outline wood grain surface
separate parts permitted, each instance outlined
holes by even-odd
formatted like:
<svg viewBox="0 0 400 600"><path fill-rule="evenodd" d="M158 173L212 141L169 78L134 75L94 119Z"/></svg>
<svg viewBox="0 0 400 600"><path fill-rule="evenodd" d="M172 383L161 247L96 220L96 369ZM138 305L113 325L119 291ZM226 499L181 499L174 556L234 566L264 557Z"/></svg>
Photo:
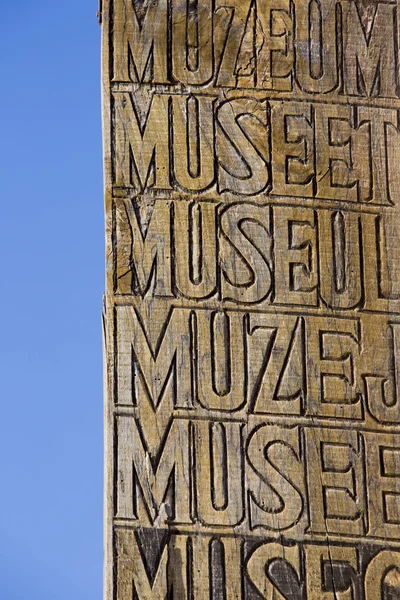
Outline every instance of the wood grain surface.
<svg viewBox="0 0 400 600"><path fill-rule="evenodd" d="M400 16L397 1L384 0L103 0L100 12L103 30L102 61L107 284L104 313L105 403L105 600L400 600Z"/></svg>

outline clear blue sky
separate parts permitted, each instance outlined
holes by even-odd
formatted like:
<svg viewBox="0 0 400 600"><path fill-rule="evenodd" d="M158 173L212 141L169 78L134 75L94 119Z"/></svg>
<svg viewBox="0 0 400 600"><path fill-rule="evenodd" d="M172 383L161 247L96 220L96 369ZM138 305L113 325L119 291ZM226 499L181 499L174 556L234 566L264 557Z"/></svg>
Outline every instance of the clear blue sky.
<svg viewBox="0 0 400 600"><path fill-rule="evenodd" d="M0 283L1 287L0 388L1 401L0 448L0 600L100 600L102 592L102 382L101 309L104 286L103 207L100 96L100 29L96 21L97 0L1 0L0 43L1 83L0 106L0 160L1 188Z"/></svg>

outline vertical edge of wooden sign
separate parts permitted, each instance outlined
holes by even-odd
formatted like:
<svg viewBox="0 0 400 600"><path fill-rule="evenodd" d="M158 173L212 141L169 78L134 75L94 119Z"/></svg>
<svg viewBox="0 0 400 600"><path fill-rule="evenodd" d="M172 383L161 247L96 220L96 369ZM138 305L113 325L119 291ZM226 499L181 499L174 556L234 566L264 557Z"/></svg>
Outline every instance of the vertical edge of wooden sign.
<svg viewBox="0 0 400 600"><path fill-rule="evenodd" d="M112 600L113 596L113 478L113 417L112 404L109 397L111 370L110 359L110 325L112 321L109 295L112 290L109 284L109 278L112 271L109 263L112 257L111 238L111 227L112 179L111 111L110 58L110 26L111 0L103 0L101 10L102 41L101 46L101 75L102 109L103 149L104 188L105 228L106 270L106 290L103 306L103 347L104 381L104 534L104 585L103 594L104 600Z"/></svg>

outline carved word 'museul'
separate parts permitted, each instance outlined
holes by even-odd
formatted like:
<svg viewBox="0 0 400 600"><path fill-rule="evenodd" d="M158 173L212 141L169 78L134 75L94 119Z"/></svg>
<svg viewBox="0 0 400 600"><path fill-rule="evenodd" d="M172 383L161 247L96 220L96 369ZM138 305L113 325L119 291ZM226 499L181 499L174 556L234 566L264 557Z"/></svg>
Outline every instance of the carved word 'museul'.
<svg viewBox="0 0 400 600"><path fill-rule="evenodd" d="M384 220L380 215L327 209L317 211L309 207L276 206L246 202L226 205L211 201L196 202L156 200L147 223L141 221L137 200L115 199L115 290L117 294L201 300L214 298L235 303L313 307L323 306L344 310L358 308L386 312L400 309L400 272L394 259L387 251L384 241L386 232L390 230L392 235L400 235L400 220L395 211Z"/></svg>

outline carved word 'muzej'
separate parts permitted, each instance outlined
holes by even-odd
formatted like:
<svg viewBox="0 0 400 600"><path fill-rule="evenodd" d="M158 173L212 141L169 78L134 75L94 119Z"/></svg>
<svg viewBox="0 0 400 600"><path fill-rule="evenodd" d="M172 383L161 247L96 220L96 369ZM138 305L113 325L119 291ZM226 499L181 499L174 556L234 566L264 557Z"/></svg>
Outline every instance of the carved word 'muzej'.
<svg viewBox="0 0 400 600"><path fill-rule="evenodd" d="M103 114L105 181L107 287L105 302L106 454L105 600L395 600L400 594L400 2L386 0L103 0Z"/></svg>

